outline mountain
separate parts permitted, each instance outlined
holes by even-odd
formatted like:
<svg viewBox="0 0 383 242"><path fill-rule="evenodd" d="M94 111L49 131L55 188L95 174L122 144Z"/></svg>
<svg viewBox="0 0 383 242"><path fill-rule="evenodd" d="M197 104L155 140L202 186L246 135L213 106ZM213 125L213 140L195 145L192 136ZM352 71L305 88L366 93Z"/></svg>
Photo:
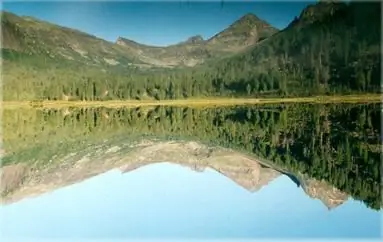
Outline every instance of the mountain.
<svg viewBox="0 0 383 242"><path fill-rule="evenodd" d="M185 44L199 44L204 42L204 40L202 36L201 35L197 35L195 36L189 37L185 42Z"/></svg>
<svg viewBox="0 0 383 242"><path fill-rule="evenodd" d="M268 24L251 14L246 15L218 34L206 40L195 36L177 44L164 47L147 46L121 37L114 44L77 31L26 18L11 16L3 18L5 47L2 54L5 61L3 89L5 100L44 100L61 99L64 94L74 99L91 100L126 99L149 99L156 100L198 97L286 97L339 94L377 93L381 91L381 2L359 2L321 1L307 7L284 29L278 32ZM27 74L39 64L40 70L37 75ZM60 56L59 67L51 68L52 63ZM76 62L69 62L72 57ZM108 95L103 94L109 89Z"/></svg>
<svg viewBox="0 0 383 242"><path fill-rule="evenodd" d="M352 2L347 3L335 1L329 2L321 1L304 9L300 15L293 20L289 26L247 50L231 57L212 63L213 68L201 71L204 76L210 76L213 87L223 95L259 95L272 94L276 96L316 95L330 93L375 92L380 91L381 63L381 2Z"/></svg>
<svg viewBox="0 0 383 242"><path fill-rule="evenodd" d="M226 29L211 38L207 41L210 46L218 46L228 51L240 50L253 45L275 34L278 30L266 22L260 19L253 14L250 13L245 15L230 26Z"/></svg>
<svg viewBox="0 0 383 242"><path fill-rule="evenodd" d="M121 37L117 39L116 43L112 43L80 31L60 26L30 17L19 16L2 10L1 14L2 34L2 59L4 64L3 79L4 100L20 100L51 99L55 100L64 98L89 100L87 96L92 93L93 100L99 98L114 99L121 94L114 93L118 89L122 91L127 88L121 83L131 80L142 82L149 80L142 73L155 72L155 76L164 76L168 72L163 68L188 67L232 55L240 50L224 50L205 40L200 36L193 36L180 43L164 47L149 46ZM130 91L126 90L120 93L128 93L140 99L143 95L147 95L149 91ZM149 98L160 98L162 94L152 94ZM239 33L234 31L232 35L246 34L246 31ZM108 89L115 90L105 95ZM236 24L234 28L239 28L240 24ZM162 73L158 75L158 69Z"/></svg>
<svg viewBox="0 0 383 242"><path fill-rule="evenodd" d="M259 26L268 25L254 16L247 15L222 32L225 37L225 42L228 46L235 45L237 49L228 49L222 50L212 43L215 38L205 42L201 36L193 36L181 43L164 47L149 46L121 37L117 39L116 43L112 43L80 31L56 25L30 17L24 17L2 11L2 26L3 32L2 37L3 49L19 52L29 55L36 55L53 60L57 61L61 59L74 61L89 65L120 66L124 67L134 65L139 67L144 66L164 67L187 66L195 66L196 64L203 63L205 59L217 56L219 57L225 55L225 52L234 53L247 46L255 44ZM276 29L269 27L272 31L276 32ZM218 41L220 42L222 38L219 36ZM262 31L261 36L265 35Z"/></svg>
<svg viewBox="0 0 383 242"><path fill-rule="evenodd" d="M312 4L307 6L301 13L299 17L300 18L293 19L295 20L291 23L297 23L297 22L301 25L307 25L312 24L316 22L323 22L330 17L335 16L333 15L340 11L346 10L347 5L344 3L340 1L320 1L316 4Z"/></svg>
<svg viewBox="0 0 383 242"><path fill-rule="evenodd" d="M11 13L2 11L1 15L2 39L2 52L7 51L4 58L6 59L11 55L21 54L40 57L40 58L58 62L62 60L71 61L78 64L99 65L105 66L124 65L131 63L141 63L137 59L122 47L88 34L72 29L56 25L30 17L21 17Z"/></svg>
<svg viewBox="0 0 383 242"><path fill-rule="evenodd" d="M205 59L207 59L215 55L218 56L222 55L222 51L213 51L209 49L205 46L204 41L196 37L192 37L185 41L174 45L163 47L151 46L140 44L134 41L121 37L119 37L116 42L116 44L123 47L133 53L142 61L153 66L166 67L189 66L194 66L198 64L203 63Z"/></svg>
<svg viewBox="0 0 383 242"><path fill-rule="evenodd" d="M156 47L139 44L131 40L120 37L118 38L116 43L125 47L130 50L135 52L138 55L142 61L155 65L164 66L176 66L180 65L189 66L194 66L202 63L206 60L211 58L224 56L228 54L240 52L248 47L256 44L260 41L269 37L278 31L278 30L259 18L252 14L246 14L223 31L205 41L200 35L190 37L187 40L177 44L164 47Z"/></svg>

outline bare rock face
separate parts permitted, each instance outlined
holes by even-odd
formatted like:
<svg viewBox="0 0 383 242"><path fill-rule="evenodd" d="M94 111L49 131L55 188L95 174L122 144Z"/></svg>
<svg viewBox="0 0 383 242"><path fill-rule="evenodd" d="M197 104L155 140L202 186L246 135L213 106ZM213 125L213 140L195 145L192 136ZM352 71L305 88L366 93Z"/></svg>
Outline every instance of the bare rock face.
<svg viewBox="0 0 383 242"><path fill-rule="evenodd" d="M257 165L255 165L247 169L229 169L221 168L217 171L229 178L242 187L251 192L257 192L263 187L269 184L273 180L282 175L277 171L270 168L263 168Z"/></svg>
<svg viewBox="0 0 383 242"><path fill-rule="evenodd" d="M197 44L202 43L204 42L204 38L203 40L202 36L198 35L194 36L193 36L187 39L185 43L193 44Z"/></svg>

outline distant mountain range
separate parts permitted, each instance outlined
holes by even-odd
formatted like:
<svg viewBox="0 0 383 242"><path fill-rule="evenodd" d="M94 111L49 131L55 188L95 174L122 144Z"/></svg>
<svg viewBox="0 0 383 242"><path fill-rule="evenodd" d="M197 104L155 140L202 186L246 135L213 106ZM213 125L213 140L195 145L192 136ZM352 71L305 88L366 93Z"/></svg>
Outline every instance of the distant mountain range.
<svg viewBox="0 0 383 242"><path fill-rule="evenodd" d="M256 44L266 38L271 36L277 32L278 30L259 18L252 14L246 14L227 28L209 39L205 40L200 36L193 36L185 41L178 44L165 47L156 47L144 45L135 42L121 37L117 39L117 44L124 46L134 53L140 60L149 64L159 66L177 66L179 65L192 66L203 63L207 59L224 56L231 53L237 53L247 48Z"/></svg>
<svg viewBox="0 0 383 242"><path fill-rule="evenodd" d="M3 48L17 51L29 54L37 54L46 55L52 58L63 58L91 64L123 65L134 64L141 64L148 66L168 67L179 66L192 66L202 63L207 59L224 56L231 53L237 53L276 33L278 30L259 18L252 14L247 14L219 33L207 40L203 40L202 36L193 36L183 42L165 47L148 46L120 36L115 43L111 43L88 34L72 29L53 24L30 17L23 17L7 12L2 12Z"/></svg>

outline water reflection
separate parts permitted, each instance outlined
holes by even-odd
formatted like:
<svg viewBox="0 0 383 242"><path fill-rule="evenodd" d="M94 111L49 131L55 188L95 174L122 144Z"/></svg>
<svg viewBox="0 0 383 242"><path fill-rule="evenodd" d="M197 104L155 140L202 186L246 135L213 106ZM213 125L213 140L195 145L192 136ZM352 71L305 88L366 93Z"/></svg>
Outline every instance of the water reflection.
<svg viewBox="0 0 383 242"><path fill-rule="evenodd" d="M343 214L343 220L350 220L352 216L378 216L382 204L380 186L380 163L381 145L380 108L379 104L343 105L273 105L267 106L197 109L190 108L158 107L127 109L108 109L104 108L48 110L43 109L5 110L3 115L4 149L1 190L3 203L11 204L2 209L11 211L13 207L26 206L55 195L46 193L67 186L58 192L72 190L68 186L116 168L131 174L141 174L139 170L152 169L154 163L167 161L189 167L196 171L208 171L200 174L218 174L229 179L247 194L264 194L266 190L272 190L279 198L289 199L306 194L306 204L317 204L316 216L326 216L322 209L330 209L333 217L328 222L337 221L338 211L347 210L347 216ZM373 235L373 221L366 218L365 225L371 225L370 230L362 228L348 233L340 229L327 235ZM271 235L267 232L238 229L224 231L235 236ZM296 228L280 235L305 235ZM260 200L261 195L247 195L240 201L246 203L255 197ZM226 207L226 199L235 199L229 192L226 198L221 197L221 204ZM268 188L280 183L290 187L286 191L281 188ZM214 236L218 233L205 231L200 236ZM172 180L176 185L187 186L186 182ZM313 227L306 235L317 235ZM194 194L193 199L204 199L202 195ZM283 218L269 218L276 224ZM166 228L163 234L157 231L152 234L167 235ZM140 187L135 184L130 187L135 191ZM217 185L214 190L227 189ZM239 211L243 208L239 204L235 209ZM294 206L283 205L280 209ZM128 197L131 190L125 190ZM163 171L174 169L166 167ZM34 199L22 199L39 196ZM138 228L132 234L140 232ZM111 234L120 232L112 230ZM121 185L121 189L129 189ZM152 180L146 175L146 180Z"/></svg>
<svg viewBox="0 0 383 242"><path fill-rule="evenodd" d="M311 199L286 176L280 176L258 191L253 193L239 186L213 169L208 168L202 172L194 172L187 168L168 163L145 166L123 174L119 170L114 170L34 199L27 199L2 208L2 216L6 222L2 226L3 236L27 237L64 238L84 237L93 238L237 238L272 237L294 238L299 237L329 237L333 238L356 237L380 237L380 214L363 206L360 202L351 200L331 211L327 210L320 201Z"/></svg>

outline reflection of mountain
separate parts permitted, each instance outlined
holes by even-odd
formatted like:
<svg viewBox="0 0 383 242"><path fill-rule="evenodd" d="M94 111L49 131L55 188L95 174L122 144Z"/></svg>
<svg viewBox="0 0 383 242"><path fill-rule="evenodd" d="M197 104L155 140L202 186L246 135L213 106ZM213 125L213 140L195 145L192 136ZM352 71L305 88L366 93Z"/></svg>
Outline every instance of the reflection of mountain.
<svg viewBox="0 0 383 242"><path fill-rule="evenodd" d="M237 183L239 185L250 191L258 191L281 174L277 171L268 167L263 167L259 162L234 152L222 150L212 150L193 142L191 142L181 146L177 143L167 144L168 148L164 151L163 144L156 144L152 146L144 148L141 152L147 154L144 158L145 160L140 159L141 155L135 160L122 167L123 172L128 172L146 165L152 164L161 161L165 161L189 167L198 172L204 171L207 167L213 169Z"/></svg>
<svg viewBox="0 0 383 242"><path fill-rule="evenodd" d="M320 181L306 177L305 179L301 179L302 183L303 182L302 186L307 195L308 195L313 198L319 199L326 205L328 209L331 209L336 207L342 204L348 197L349 196L341 192L337 189L331 186L327 183L323 181ZM301 176L304 177L306 176Z"/></svg>
<svg viewBox="0 0 383 242"><path fill-rule="evenodd" d="M91 152L79 159L71 160L76 154L72 154L56 164L41 170L33 169L26 171L25 167L19 166L4 166L1 180L4 203L12 203L27 197L36 196L75 183L118 167L125 173L149 164L165 161L189 167L196 171L202 171L206 168L211 168L222 174L249 191L254 192L259 190L283 173L262 164L257 160L234 151L221 148L212 148L193 142L155 142L148 141L133 145L133 149L124 152L124 146L100 147L93 148ZM313 179L301 178L297 182L302 183L306 193L312 197L320 199L330 208L339 205L347 199L347 195L324 182L320 182ZM13 174L19 174L16 178ZM294 176L288 175L294 180Z"/></svg>
<svg viewBox="0 0 383 242"><path fill-rule="evenodd" d="M187 108L163 107L110 109L110 108L70 109L66 111L31 109L4 110L3 121L4 129L2 166L14 164L32 164L36 167L55 171L55 167L61 162L65 170L68 165L67 159L80 160L87 154L94 154L92 159L97 160L101 159L102 152L94 151L96 143L103 146L128 143L144 136L156 137L162 140L194 140L207 144L229 148L254 155L266 161L272 161L274 167L278 167L286 173L304 174L319 181L323 180L357 200L362 201L370 208L377 210L381 209L380 134L380 106L376 104L356 105L301 105L272 105L247 107ZM290 176L295 183L305 188L304 184L294 176ZM77 157L64 158L71 152ZM84 176L80 171L77 178L72 175L77 180ZM111 165L108 169L119 167ZM42 174L48 174L45 170Z"/></svg>

